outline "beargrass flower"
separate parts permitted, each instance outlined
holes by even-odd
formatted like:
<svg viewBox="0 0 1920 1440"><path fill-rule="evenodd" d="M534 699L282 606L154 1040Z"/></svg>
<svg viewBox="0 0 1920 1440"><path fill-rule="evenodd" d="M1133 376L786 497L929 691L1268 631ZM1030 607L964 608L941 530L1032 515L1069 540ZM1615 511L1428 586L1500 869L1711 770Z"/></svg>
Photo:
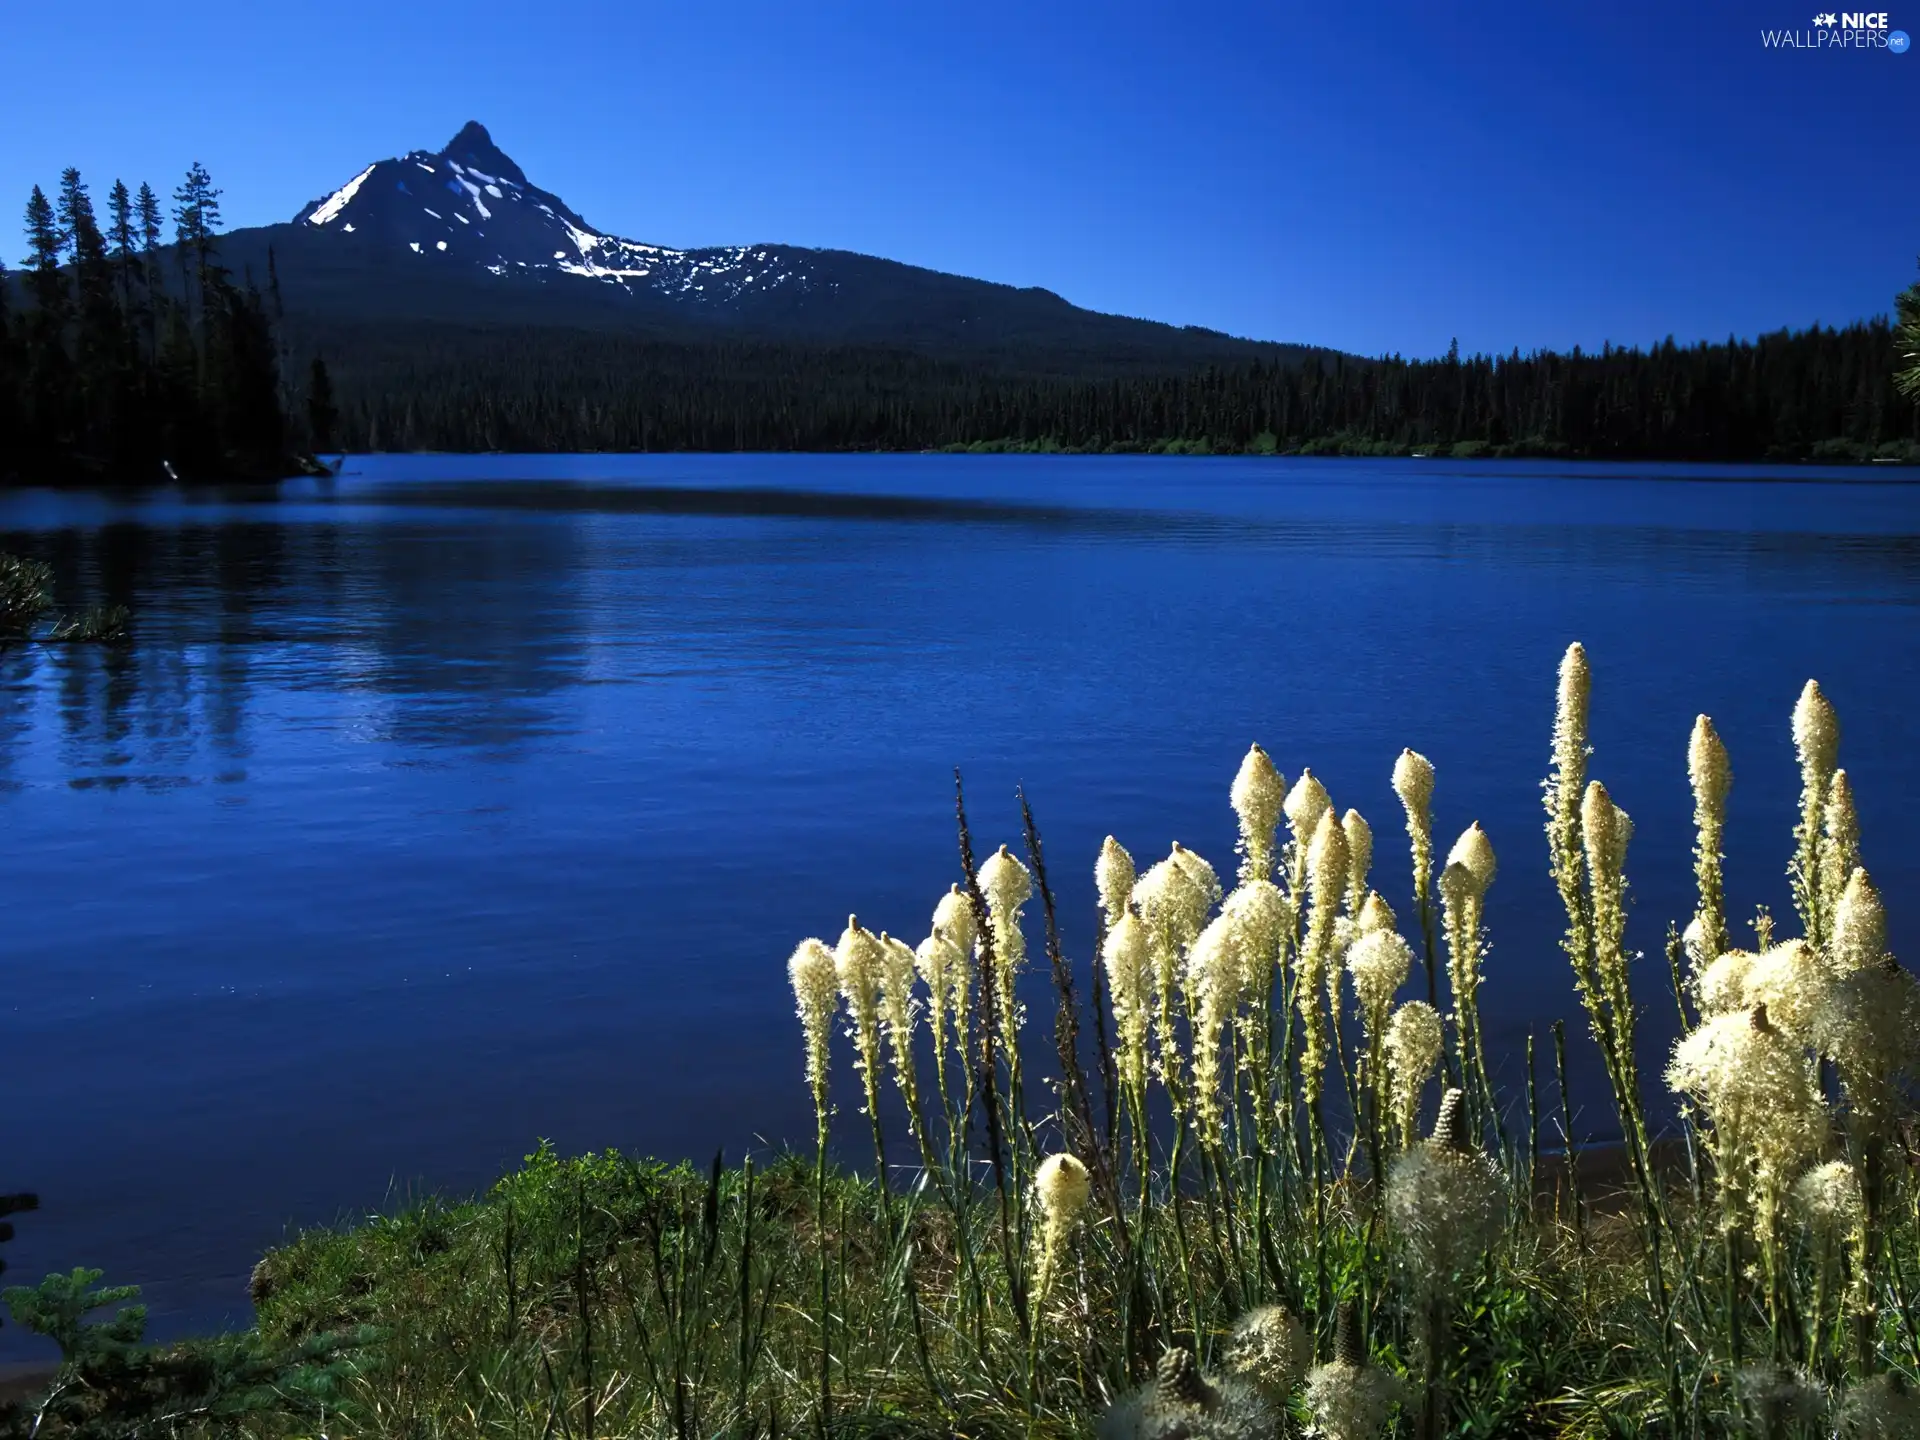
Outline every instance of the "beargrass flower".
<svg viewBox="0 0 1920 1440"><path fill-rule="evenodd" d="M1853 873L1860 864L1858 817L1850 782L1844 769L1835 769L1830 779L1822 816L1821 885L1823 912L1832 919Z"/></svg>
<svg viewBox="0 0 1920 1440"><path fill-rule="evenodd" d="M1324 785L1310 770L1303 768L1299 779L1286 795L1283 804L1283 811L1296 842L1303 845L1311 842L1322 820L1332 809L1332 802Z"/></svg>
<svg viewBox="0 0 1920 1440"><path fill-rule="evenodd" d="M1843 1240L1865 1224L1865 1205L1857 1171L1847 1160L1833 1160L1807 1171L1793 1186L1794 1209L1813 1233L1827 1240Z"/></svg>
<svg viewBox="0 0 1920 1440"><path fill-rule="evenodd" d="M1822 893L1825 812L1837 759L1840 730L1836 712L1815 681L1810 679L1803 689L1792 714L1791 730L1802 776L1800 819L1795 829L1796 851L1789 870L1796 905L1800 912L1806 937L1817 948L1824 948L1828 939L1830 918Z"/></svg>
<svg viewBox="0 0 1920 1440"><path fill-rule="evenodd" d="M856 1044L856 1063L866 1079L869 1111L876 1099L881 1062L880 1046L881 999L885 967L883 950L877 937L858 925L857 918L851 915L834 953L837 982L853 1019L852 1034Z"/></svg>
<svg viewBox="0 0 1920 1440"><path fill-rule="evenodd" d="M1444 1094L1432 1137L1410 1147L1392 1164L1385 1190L1388 1221L1406 1249L1419 1283L1428 1290L1445 1290L1452 1276L1478 1261L1498 1239L1505 1219L1505 1180L1495 1162L1471 1144L1464 1115L1464 1094L1452 1088Z"/></svg>
<svg viewBox="0 0 1920 1440"><path fill-rule="evenodd" d="M1886 923L1884 906L1866 871L1856 866L1838 898L1829 955L1834 969L1842 974L1879 966L1886 957Z"/></svg>
<svg viewBox="0 0 1920 1440"><path fill-rule="evenodd" d="M816 937L803 940L789 958L788 970L802 1024L806 1050L806 1074L815 1102L817 1115L823 1124L827 1113L827 1102L831 1025L840 992L834 952Z"/></svg>
<svg viewBox="0 0 1920 1440"><path fill-rule="evenodd" d="M928 992L927 1008L936 1064L937 1082L943 1095L947 1092L945 1068L949 1042L948 1021L954 1014L955 992L966 985L967 955L948 933L937 928L914 950L915 967Z"/></svg>
<svg viewBox="0 0 1920 1440"><path fill-rule="evenodd" d="M1444 1025L1437 1011L1428 1002L1415 1000L1398 1007L1387 1024L1384 1043L1393 1121L1402 1146L1412 1145L1417 1129L1417 1116L1421 1094L1439 1063L1444 1047Z"/></svg>
<svg viewBox="0 0 1920 1440"><path fill-rule="evenodd" d="M1722 1188L1739 1194L1752 1182L1765 1232L1788 1182L1824 1147L1828 1138L1827 1114L1813 1083L1805 1052L1770 1021L1764 1004L1747 1011L1726 1012L1708 1019L1677 1043L1666 1075L1671 1088L1700 1102L1710 1122L1709 1138Z"/></svg>
<svg viewBox="0 0 1920 1440"><path fill-rule="evenodd" d="M882 1012L898 1087L907 1103L910 1120L918 1125L919 1103L913 1048L913 1035L920 1008L913 992L918 971L915 949L883 932L878 936L882 958Z"/></svg>
<svg viewBox="0 0 1920 1440"><path fill-rule="evenodd" d="M994 965L994 986L999 1003L998 1018L1009 1063L1018 1076L1018 1037L1024 1012L1017 999L1017 979L1025 964L1026 948L1020 921L1020 909L1032 894L1031 876L1026 866L1003 845L980 866L976 881L986 902Z"/></svg>
<svg viewBox="0 0 1920 1440"><path fill-rule="evenodd" d="M1387 1013L1395 995L1410 973L1414 957L1411 947L1396 931L1376 930L1361 935L1347 952L1346 963L1362 1013L1370 1033L1378 1034L1384 1029Z"/></svg>
<svg viewBox="0 0 1920 1440"><path fill-rule="evenodd" d="M1049 1290L1067 1241L1087 1209L1090 1198L1090 1182L1086 1165L1072 1154L1060 1153L1046 1157L1036 1170L1032 1184L1034 1205L1040 1221L1037 1239L1039 1253L1035 1279L1035 1298L1043 1302Z"/></svg>
<svg viewBox="0 0 1920 1440"><path fill-rule="evenodd" d="M1118 924L1128 904L1137 876L1131 854L1110 834L1104 841L1095 865L1096 886L1106 926L1110 929Z"/></svg>
<svg viewBox="0 0 1920 1440"><path fill-rule="evenodd" d="M1552 744L1552 770L1546 784L1547 831L1555 879L1564 896L1578 881L1573 868L1579 862L1579 810L1587 762L1591 674L1583 647L1577 642L1569 645L1559 667Z"/></svg>
<svg viewBox="0 0 1920 1440"><path fill-rule="evenodd" d="M1394 930L1397 926L1397 919L1391 907L1378 891L1370 891L1360 909L1358 916L1358 930L1363 934L1386 930Z"/></svg>
<svg viewBox="0 0 1920 1440"><path fill-rule="evenodd" d="M1768 1019L1796 1044L1813 1049L1819 1048L1821 1026L1829 1011L1832 974L1810 947L1800 940L1788 940L1750 959L1744 970L1740 1010L1764 1004Z"/></svg>
<svg viewBox="0 0 1920 1440"><path fill-rule="evenodd" d="M1719 956L1701 970L1695 981L1695 994L1704 1018L1736 1011L1743 1011L1747 1008L1746 989L1747 976L1758 957L1750 951L1730 950Z"/></svg>
<svg viewBox="0 0 1920 1440"><path fill-rule="evenodd" d="M1688 776L1694 799L1695 869L1698 897L1696 912L1688 927L1686 945L1695 967L1694 974L1729 947L1724 902L1722 854L1727 799L1732 781L1729 755L1707 715L1697 715L1688 748Z"/></svg>
<svg viewBox="0 0 1920 1440"><path fill-rule="evenodd" d="M1120 1073L1136 1097L1143 1095L1147 1076L1148 1031L1152 1012L1152 949L1147 930L1136 911L1129 905L1108 932L1102 951L1118 1043Z"/></svg>
<svg viewBox="0 0 1920 1440"><path fill-rule="evenodd" d="M932 927L935 932L946 934L962 951L972 954L977 938L975 913L970 895L956 881L936 905L932 920Z"/></svg>
<svg viewBox="0 0 1920 1440"><path fill-rule="evenodd" d="M1193 1073L1193 1102L1196 1124L1205 1144L1217 1141L1223 1119L1220 1093L1222 1036L1225 1026L1236 1014L1247 992L1247 968L1243 956L1241 928L1236 917L1223 913L1207 925L1188 952L1185 977L1188 992Z"/></svg>
<svg viewBox="0 0 1920 1440"><path fill-rule="evenodd" d="M1240 880L1271 879L1275 861L1274 836L1287 795L1286 781L1261 746L1253 744L1242 761L1230 791L1230 802L1239 823L1238 851L1241 855Z"/></svg>
<svg viewBox="0 0 1920 1440"><path fill-rule="evenodd" d="M1347 844L1349 858L1346 906L1351 913L1357 914L1368 893L1367 880L1373 852L1373 835L1365 819L1355 809L1348 809L1341 818L1341 825Z"/></svg>

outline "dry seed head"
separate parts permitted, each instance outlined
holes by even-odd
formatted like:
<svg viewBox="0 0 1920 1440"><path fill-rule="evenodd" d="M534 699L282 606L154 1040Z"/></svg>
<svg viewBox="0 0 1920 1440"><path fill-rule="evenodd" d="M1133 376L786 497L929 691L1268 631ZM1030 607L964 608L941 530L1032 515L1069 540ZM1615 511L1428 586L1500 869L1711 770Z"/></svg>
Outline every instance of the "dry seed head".
<svg viewBox="0 0 1920 1440"><path fill-rule="evenodd" d="M1125 910L1136 879L1136 870L1130 853L1110 834L1103 843L1095 867L1096 884L1105 921L1109 928L1117 924Z"/></svg>
<svg viewBox="0 0 1920 1440"><path fill-rule="evenodd" d="M1463 1093L1451 1088L1444 1095L1432 1138L1411 1147L1395 1161L1387 1179L1386 1206L1389 1221L1405 1246L1422 1284L1440 1286L1454 1273L1478 1260L1497 1241L1505 1219L1505 1182L1497 1164L1473 1145L1465 1118Z"/></svg>
<svg viewBox="0 0 1920 1440"><path fill-rule="evenodd" d="M1410 749L1403 749L1394 766L1392 777L1393 789L1408 813L1410 821L1417 816L1423 823L1429 814L1435 783L1435 772L1432 763L1424 756Z"/></svg>
<svg viewBox="0 0 1920 1440"><path fill-rule="evenodd" d="M1210 1396L1192 1351L1176 1345L1164 1352L1157 1364L1155 1386L1159 1398L1166 1403L1204 1407Z"/></svg>
<svg viewBox="0 0 1920 1440"><path fill-rule="evenodd" d="M1886 956L1886 918L1883 904L1866 871L1856 865L1842 891L1835 911L1831 949L1834 968L1842 974L1879 965Z"/></svg>
<svg viewBox="0 0 1920 1440"><path fill-rule="evenodd" d="M1483 897L1495 877L1497 867L1493 848L1489 838L1476 820L1457 840L1448 855L1446 864L1449 869L1456 864L1464 866L1472 878L1475 898Z"/></svg>
<svg viewBox="0 0 1920 1440"><path fill-rule="evenodd" d="M1886 1371L1847 1389L1838 1402L1837 1433L1841 1440L1920 1440L1920 1392L1898 1371Z"/></svg>
<svg viewBox="0 0 1920 1440"><path fill-rule="evenodd" d="M1792 735L1804 775L1817 776L1823 790L1836 762L1840 731L1836 712L1815 681L1809 678L1796 703L1792 716Z"/></svg>
<svg viewBox="0 0 1920 1440"><path fill-rule="evenodd" d="M1397 932L1389 929L1366 932L1349 949L1346 962L1362 1012L1371 1028L1384 1016L1394 997L1410 972L1414 957L1411 947Z"/></svg>
<svg viewBox="0 0 1920 1440"><path fill-rule="evenodd" d="M1297 840L1307 840L1314 836L1323 817L1331 811L1332 803L1325 787L1310 769L1303 769L1299 779L1285 797L1283 811Z"/></svg>
<svg viewBox="0 0 1920 1440"><path fill-rule="evenodd" d="M1396 929L1397 922L1394 912L1378 891L1370 891L1359 912L1357 925L1363 934Z"/></svg>
<svg viewBox="0 0 1920 1440"><path fill-rule="evenodd" d="M971 898L956 882L937 904L932 919L932 927L935 932L944 933L964 952L971 955L976 939L976 922Z"/></svg>
<svg viewBox="0 0 1920 1440"><path fill-rule="evenodd" d="M1470 1152L1475 1148L1466 1123L1463 1090L1450 1087L1444 1091L1429 1142L1437 1148L1461 1152Z"/></svg>
<svg viewBox="0 0 1920 1440"><path fill-rule="evenodd" d="M1718 820L1724 820L1724 808L1732 780L1729 756L1709 717L1703 714L1696 717L1688 748L1688 773L1697 811Z"/></svg>
<svg viewBox="0 0 1920 1440"><path fill-rule="evenodd" d="M1227 1350L1227 1369L1253 1383L1270 1398L1283 1403L1300 1383L1312 1359L1312 1342L1301 1322L1282 1306L1268 1305L1244 1313L1235 1324Z"/></svg>
<svg viewBox="0 0 1920 1440"><path fill-rule="evenodd" d="M1382 1367L1338 1358L1333 1362L1316 1367L1306 1377L1305 1399L1314 1419L1317 1434L1325 1440L1381 1440L1393 1410L1405 1397L1406 1387L1399 1377Z"/></svg>

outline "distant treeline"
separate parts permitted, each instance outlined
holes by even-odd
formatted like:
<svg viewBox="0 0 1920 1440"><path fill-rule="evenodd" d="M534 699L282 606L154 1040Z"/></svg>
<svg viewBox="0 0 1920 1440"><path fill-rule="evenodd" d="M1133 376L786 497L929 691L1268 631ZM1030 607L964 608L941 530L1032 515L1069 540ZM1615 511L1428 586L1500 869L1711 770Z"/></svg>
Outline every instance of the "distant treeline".
<svg viewBox="0 0 1920 1440"><path fill-rule="evenodd" d="M117 180L109 195L104 229L78 170L65 171L54 202L36 185L26 208L27 261L17 281L0 264L0 479L138 481L162 479L168 466L191 479L284 475L291 466L280 362L270 312L271 300L247 276L237 282L219 261L219 191L197 162L174 195L172 245L162 247L162 204L148 184L134 193Z"/></svg>
<svg viewBox="0 0 1920 1440"><path fill-rule="evenodd" d="M1120 451L1383 453L1418 451L1698 460L1920 457L1920 408L1896 391L1894 327L1878 320L1711 344L1494 357L1267 362L1158 376L1028 377L891 350L802 348L748 343L676 344L603 333L445 328L386 336L339 334L328 347L338 388L341 446L351 450L539 451L1049 449Z"/></svg>

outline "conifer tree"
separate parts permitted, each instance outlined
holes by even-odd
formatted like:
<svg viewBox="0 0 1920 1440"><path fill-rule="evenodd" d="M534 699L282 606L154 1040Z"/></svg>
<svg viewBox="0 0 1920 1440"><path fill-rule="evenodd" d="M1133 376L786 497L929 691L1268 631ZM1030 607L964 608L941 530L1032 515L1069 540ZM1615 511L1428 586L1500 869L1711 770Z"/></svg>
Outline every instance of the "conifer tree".
<svg viewBox="0 0 1920 1440"><path fill-rule="evenodd" d="M1896 300L1896 364L1900 366L1896 376L1896 383L1901 393L1920 406L1920 281L1900 293Z"/></svg>
<svg viewBox="0 0 1920 1440"><path fill-rule="evenodd" d="M339 415L330 375L323 358L316 354L311 363L307 395L307 411L309 442L315 454L334 452Z"/></svg>

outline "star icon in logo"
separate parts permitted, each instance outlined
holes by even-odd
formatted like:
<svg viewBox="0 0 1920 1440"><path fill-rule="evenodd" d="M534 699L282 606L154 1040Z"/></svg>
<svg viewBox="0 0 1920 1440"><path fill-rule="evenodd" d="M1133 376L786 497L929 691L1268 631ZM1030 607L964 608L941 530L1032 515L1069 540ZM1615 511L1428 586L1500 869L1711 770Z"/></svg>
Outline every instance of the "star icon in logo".
<svg viewBox="0 0 1920 1440"><path fill-rule="evenodd" d="M1837 16L1831 12L1815 15L1812 22L1816 26L1829 27L1837 24Z"/></svg>

